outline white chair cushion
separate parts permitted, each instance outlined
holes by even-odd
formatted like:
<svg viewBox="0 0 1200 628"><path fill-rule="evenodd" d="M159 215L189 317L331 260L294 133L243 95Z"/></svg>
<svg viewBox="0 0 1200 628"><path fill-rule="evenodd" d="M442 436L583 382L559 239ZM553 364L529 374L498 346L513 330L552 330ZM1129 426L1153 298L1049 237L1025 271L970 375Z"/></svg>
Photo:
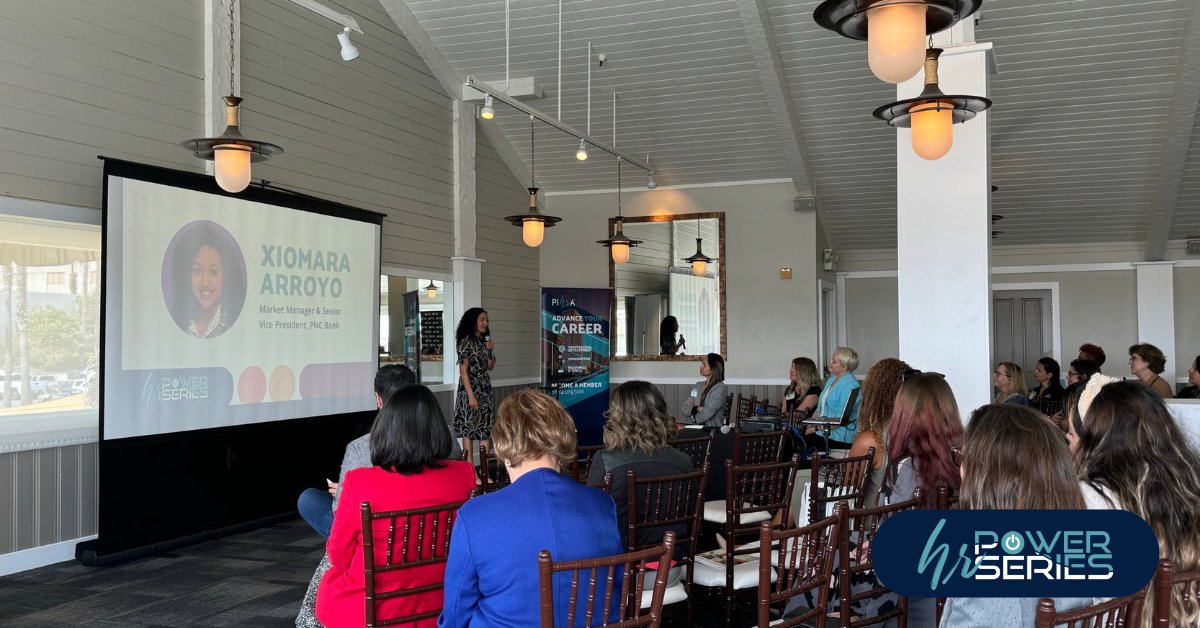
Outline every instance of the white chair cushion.
<svg viewBox="0 0 1200 628"><path fill-rule="evenodd" d="M726 500L711 500L704 503L703 520L714 523L725 523L726 519ZM768 512L755 512L740 516L739 525L746 525L768 520L772 517ZM748 508L753 505L744 502L743 508Z"/></svg>
<svg viewBox="0 0 1200 628"><path fill-rule="evenodd" d="M713 587L725 587L725 567L717 567L703 562L697 561L694 568L694 576L695 584ZM757 560L739 564L734 567L733 587L735 590L757 587L759 578L759 564ZM777 577L774 570L770 570L770 581L774 583Z"/></svg>
<svg viewBox="0 0 1200 628"><path fill-rule="evenodd" d="M687 599L687 592L682 582L666 587L664 594L663 606L667 605L685 600ZM649 589L642 591L641 598L641 608L648 608L651 604L653 591Z"/></svg>

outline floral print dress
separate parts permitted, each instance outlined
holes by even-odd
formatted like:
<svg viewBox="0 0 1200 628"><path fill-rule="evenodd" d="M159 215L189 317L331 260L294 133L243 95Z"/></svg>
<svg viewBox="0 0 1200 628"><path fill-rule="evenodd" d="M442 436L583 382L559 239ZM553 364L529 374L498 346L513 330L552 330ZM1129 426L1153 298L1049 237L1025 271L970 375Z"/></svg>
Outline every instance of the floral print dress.
<svg viewBox="0 0 1200 628"><path fill-rule="evenodd" d="M494 418L491 383L488 367L489 353L483 340L477 336L470 336L460 341L457 346L457 364L462 364L465 359L467 366L467 374L471 387L479 406L477 410L470 408L468 393L463 382L459 382L456 393L453 425L457 437L475 440L483 440L490 439Z"/></svg>

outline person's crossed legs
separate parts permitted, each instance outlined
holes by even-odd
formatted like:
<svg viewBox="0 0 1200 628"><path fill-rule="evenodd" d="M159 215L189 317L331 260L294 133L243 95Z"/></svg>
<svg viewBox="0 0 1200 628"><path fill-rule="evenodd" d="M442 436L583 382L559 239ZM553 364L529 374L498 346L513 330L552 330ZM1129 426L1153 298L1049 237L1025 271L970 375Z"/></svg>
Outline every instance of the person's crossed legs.
<svg viewBox="0 0 1200 628"><path fill-rule="evenodd" d="M334 518L333 509L333 498L328 492L315 488L308 488L303 491L297 500L297 509L301 517L323 538L329 537Z"/></svg>

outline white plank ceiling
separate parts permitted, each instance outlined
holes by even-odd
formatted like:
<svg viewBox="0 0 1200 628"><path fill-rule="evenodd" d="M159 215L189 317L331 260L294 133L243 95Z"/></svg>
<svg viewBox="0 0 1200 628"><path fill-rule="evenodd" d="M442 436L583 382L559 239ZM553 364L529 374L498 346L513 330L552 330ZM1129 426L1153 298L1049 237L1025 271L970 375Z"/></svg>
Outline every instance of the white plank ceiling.
<svg viewBox="0 0 1200 628"><path fill-rule="evenodd" d="M975 40L994 43L1000 72L992 76L992 136L993 213L1004 215L997 244L1145 241L1154 209L1158 178L1171 154L1163 149L1165 138L1176 133L1190 137L1170 233L1172 240L1200 235L1200 132L1189 115L1185 129L1170 114L1181 84L1199 79L1196 59L1183 59L1190 20L1200 19L1193 0L1095 0L1067 2L1036 0L988 0L979 14ZM612 92L618 92L616 146L640 157L651 155L660 185L703 184L793 177L783 158L787 141L770 110L737 0L564 0L563 5L563 83L557 87L558 0L511 0L510 77L537 77L545 97L528 104L553 115L561 102L563 121L582 129L587 127L586 67L588 42L608 59L603 67L592 66L591 134L608 142L612 139ZM765 0L770 31L775 40L811 171L835 245L843 249L895 247L895 133L870 116L872 109L894 99L894 88L875 79L866 67L865 45L820 29L811 19L818 0ZM491 81L505 80L504 0L409 0L407 4L456 74ZM587 163L576 162L572 137L538 124L536 172L538 185L550 191L612 189L617 181L614 161L593 150ZM496 123L528 166L530 157L528 117L498 105ZM646 180L639 168L624 168L623 186L641 188ZM807 178L794 177L800 195L811 195Z"/></svg>

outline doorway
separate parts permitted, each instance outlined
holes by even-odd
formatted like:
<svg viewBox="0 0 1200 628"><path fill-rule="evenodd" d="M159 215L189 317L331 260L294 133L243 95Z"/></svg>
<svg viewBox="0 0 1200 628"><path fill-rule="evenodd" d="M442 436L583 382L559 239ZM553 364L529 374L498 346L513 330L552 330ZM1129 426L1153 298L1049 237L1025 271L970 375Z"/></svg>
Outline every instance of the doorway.
<svg viewBox="0 0 1200 628"><path fill-rule="evenodd" d="M992 335L994 363L1011 362L1020 365L1024 372L1027 388L1031 389L1036 386L1032 371L1041 357L1053 357L1058 360L1057 284L1049 284L1046 288L995 285L992 293L993 307Z"/></svg>

